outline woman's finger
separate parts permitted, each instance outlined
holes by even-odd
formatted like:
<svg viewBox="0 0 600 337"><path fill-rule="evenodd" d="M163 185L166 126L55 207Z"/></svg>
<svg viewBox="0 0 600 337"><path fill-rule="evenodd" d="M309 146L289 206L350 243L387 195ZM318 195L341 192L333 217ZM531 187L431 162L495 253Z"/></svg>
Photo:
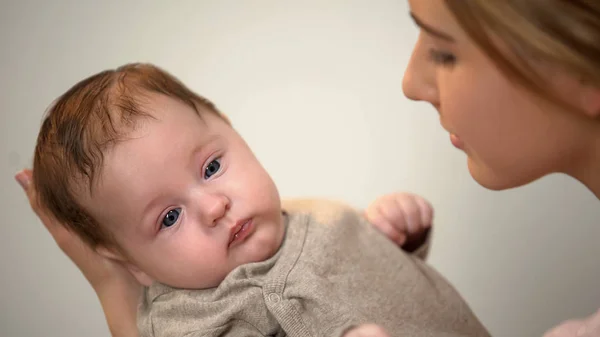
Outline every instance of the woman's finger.
<svg viewBox="0 0 600 337"><path fill-rule="evenodd" d="M15 178L19 183L23 189L27 196L31 207L38 216L42 215L47 216L44 214L40 214L41 208L38 199L37 190L36 192L35 187L32 183L33 179L33 173L30 169L26 169L16 174Z"/></svg>

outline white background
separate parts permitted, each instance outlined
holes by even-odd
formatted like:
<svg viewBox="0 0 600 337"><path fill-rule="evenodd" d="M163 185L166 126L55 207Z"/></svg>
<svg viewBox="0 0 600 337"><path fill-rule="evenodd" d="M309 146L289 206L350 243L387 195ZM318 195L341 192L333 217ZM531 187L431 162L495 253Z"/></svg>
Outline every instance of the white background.
<svg viewBox="0 0 600 337"><path fill-rule="evenodd" d="M225 111L273 176L284 196L340 197L361 208L378 195L400 189L422 194L436 206L436 231L430 260L460 291L495 336L536 336L563 319L590 314L600 305L599 275L600 231L598 202L579 182L557 175L520 189L494 193L479 187L468 174L464 155L451 147L432 106L408 101L401 93L401 78L418 32L409 18L406 0L351 0L125 1L2 1L0 7L0 241L0 336L108 336L108 331L96 296L79 272L60 251L32 212L12 175L23 166L30 166L37 132L46 106L74 83L98 71L134 61L152 62L166 69Z"/></svg>

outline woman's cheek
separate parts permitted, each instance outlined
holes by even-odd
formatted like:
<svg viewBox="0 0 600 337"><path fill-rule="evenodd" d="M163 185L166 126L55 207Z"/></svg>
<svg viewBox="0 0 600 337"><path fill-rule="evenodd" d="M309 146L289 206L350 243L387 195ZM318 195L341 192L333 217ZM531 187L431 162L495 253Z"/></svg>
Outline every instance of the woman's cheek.
<svg viewBox="0 0 600 337"><path fill-rule="evenodd" d="M443 126L449 131L461 136L464 131L465 126L463 121L464 117L469 115L473 102L472 98L464 94L468 89L468 83L457 82L454 78L449 78L448 77L440 81L439 89L440 99L440 113Z"/></svg>

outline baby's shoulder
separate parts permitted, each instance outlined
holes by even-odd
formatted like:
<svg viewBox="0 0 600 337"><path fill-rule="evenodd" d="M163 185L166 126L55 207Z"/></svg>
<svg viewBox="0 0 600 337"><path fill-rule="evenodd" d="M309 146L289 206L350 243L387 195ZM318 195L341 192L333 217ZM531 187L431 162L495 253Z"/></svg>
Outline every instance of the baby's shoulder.
<svg viewBox="0 0 600 337"><path fill-rule="evenodd" d="M297 213L306 214L310 216L313 221L327 225L333 225L342 221L348 221L353 218L357 220L362 218L359 210L348 203L334 199L318 198L296 198L294 199L286 199L282 201L282 209L288 213L292 214Z"/></svg>

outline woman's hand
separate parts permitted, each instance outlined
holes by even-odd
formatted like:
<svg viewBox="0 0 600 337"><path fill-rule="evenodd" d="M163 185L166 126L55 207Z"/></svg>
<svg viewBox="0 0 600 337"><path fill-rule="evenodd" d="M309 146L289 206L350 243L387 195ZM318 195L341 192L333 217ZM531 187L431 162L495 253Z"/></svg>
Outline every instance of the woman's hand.
<svg viewBox="0 0 600 337"><path fill-rule="evenodd" d="M32 183L32 170L23 170L14 177L23 188L27 195L31 207L35 213L52 236L60 248L75 264L80 270L93 288L101 302L109 326L113 336L137 336L136 317L136 310L141 288L139 284L124 266L99 254L87 245L75 234L69 231L39 204L37 192Z"/></svg>
<svg viewBox="0 0 600 337"><path fill-rule="evenodd" d="M373 324L364 324L357 327L346 332L342 337L390 337L388 333L381 327L377 325Z"/></svg>

